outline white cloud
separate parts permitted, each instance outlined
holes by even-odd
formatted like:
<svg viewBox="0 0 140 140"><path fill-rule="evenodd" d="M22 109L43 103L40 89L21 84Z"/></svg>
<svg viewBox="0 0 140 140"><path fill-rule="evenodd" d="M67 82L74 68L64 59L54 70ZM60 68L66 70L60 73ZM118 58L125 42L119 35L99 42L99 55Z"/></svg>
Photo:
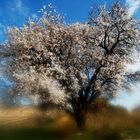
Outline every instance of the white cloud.
<svg viewBox="0 0 140 140"><path fill-rule="evenodd" d="M139 93L140 89L140 85L138 84L136 84L136 85L132 87L132 91L133 92L129 93L126 91L121 91L121 92L117 98L112 100L111 102L116 105L118 105L122 106L130 111L140 105L140 94Z"/></svg>
<svg viewBox="0 0 140 140"><path fill-rule="evenodd" d="M140 7L140 0L126 0L126 3L129 7L129 13L130 15L134 15L134 14Z"/></svg>
<svg viewBox="0 0 140 140"><path fill-rule="evenodd" d="M24 4L26 3L23 3L23 0L14 0L10 1L7 5L9 10L10 10L9 14L13 14L13 13L18 14L25 17L28 16L29 12L29 8ZM12 13L10 13L11 11Z"/></svg>

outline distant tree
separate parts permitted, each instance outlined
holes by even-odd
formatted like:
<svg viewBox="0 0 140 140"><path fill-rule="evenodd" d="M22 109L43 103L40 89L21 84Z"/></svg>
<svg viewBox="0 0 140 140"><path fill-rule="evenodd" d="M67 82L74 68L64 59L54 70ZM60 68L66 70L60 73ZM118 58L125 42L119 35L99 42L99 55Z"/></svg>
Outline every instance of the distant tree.
<svg viewBox="0 0 140 140"><path fill-rule="evenodd" d="M126 70L126 64L131 63L134 50L137 50L139 43L139 23L128 14L128 8L122 7L119 3L115 2L109 11L107 11L105 5L93 12L93 9L90 13L89 21L85 24L75 23L77 24L68 25L64 23L61 16L54 11L47 12L42 9L43 16L37 20L31 20L21 28L13 27L15 28L9 28L8 33L8 39L5 44L2 52L3 56L9 57L9 61L7 63L7 73L13 82L13 92L16 96L24 94L28 95L37 96L39 104L43 105L55 105L64 110L74 117L79 127L83 126L85 120L84 116L90 105L97 98L101 97L107 99L113 98L119 91L123 87L127 80L133 78Z"/></svg>

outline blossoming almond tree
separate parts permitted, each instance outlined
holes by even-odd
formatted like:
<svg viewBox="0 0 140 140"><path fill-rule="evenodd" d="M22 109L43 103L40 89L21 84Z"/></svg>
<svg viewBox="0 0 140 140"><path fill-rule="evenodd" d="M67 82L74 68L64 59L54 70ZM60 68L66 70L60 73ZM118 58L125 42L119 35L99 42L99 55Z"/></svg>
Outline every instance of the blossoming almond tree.
<svg viewBox="0 0 140 140"><path fill-rule="evenodd" d="M126 64L132 63L132 57L134 50L137 50L139 43L139 23L128 14L127 8L123 7L119 3L115 3L108 12L104 6L96 11L90 13L89 21L84 24L79 23L68 25L64 23L61 16L54 11L47 12L42 9L42 16L37 20L31 20L21 28L13 27L15 28L9 28L8 33L8 39L4 46L2 54L4 57L8 57L7 68L7 73L14 83L12 88L15 95L28 95L37 96L39 104L43 107L46 105L54 105L66 111L74 117L78 126L81 127L84 123L85 119L84 117L85 113L94 100L99 97L109 99L115 96L124 85L125 79L130 79L134 77L134 75L130 74L126 71Z"/></svg>

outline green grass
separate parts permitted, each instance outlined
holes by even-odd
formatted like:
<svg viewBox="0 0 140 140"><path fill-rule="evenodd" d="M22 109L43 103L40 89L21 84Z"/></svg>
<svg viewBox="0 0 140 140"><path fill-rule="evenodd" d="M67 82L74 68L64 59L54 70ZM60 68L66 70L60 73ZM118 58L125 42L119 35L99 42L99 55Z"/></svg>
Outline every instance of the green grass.
<svg viewBox="0 0 140 140"><path fill-rule="evenodd" d="M124 130L123 129L123 134L125 138L130 139L140 139L140 126L138 127L134 127L133 125L133 128L128 128Z"/></svg>
<svg viewBox="0 0 140 140"><path fill-rule="evenodd" d="M118 132L117 131L109 130L103 132L101 131L95 133L90 132L86 132L86 131L82 133L78 132L73 134L66 137L61 137L60 135L53 131L45 128L40 128L24 129L20 128L22 129L4 130L0 130L0 140L65 140L63 139L68 140L122 140L122 138Z"/></svg>
<svg viewBox="0 0 140 140"><path fill-rule="evenodd" d="M103 128L92 132L87 130L82 132L78 131L76 131L68 135L62 135L52 127L49 126L47 127L26 128L13 128L7 129L9 128L3 129L1 127L0 132L0 140L123 140L134 139L138 140L140 137L140 127L127 128L125 129L120 130L113 128L113 129L106 127Z"/></svg>
<svg viewBox="0 0 140 140"><path fill-rule="evenodd" d="M51 130L42 128L36 128L28 129L24 129L20 128L22 129L16 129L10 130L12 129L8 130L9 129L5 130L0 130L0 140L59 140L58 136Z"/></svg>

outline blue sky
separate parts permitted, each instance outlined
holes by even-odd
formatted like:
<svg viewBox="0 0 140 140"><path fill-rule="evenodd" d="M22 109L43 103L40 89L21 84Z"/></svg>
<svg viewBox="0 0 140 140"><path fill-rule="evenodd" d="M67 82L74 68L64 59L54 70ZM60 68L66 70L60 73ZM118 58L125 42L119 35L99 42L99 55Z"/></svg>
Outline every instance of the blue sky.
<svg viewBox="0 0 140 140"><path fill-rule="evenodd" d="M88 15L88 13L93 5L97 4L100 5L106 3L107 7L110 7L114 0L0 0L0 42L2 42L5 40L5 36L4 35L3 36L4 30L7 26L22 26L27 20L29 16L30 18L33 14L37 14L37 12L44 6L42 5L47 5L51 3L56 9L57 11L65 16L65 19L67 23L79 22L83 22L87 19ZM140 18L139 9L140 4L140 0L121 0L122 3L126 3L130 8L130 12L138 18Z"/></svg>
<svg viewBox="0 0 140 140"><path fill-rule="evenodd" d="M109 8L110 4L111 6L112 0L70 0L0 0L0 42L3 42L5 39L4 33L4 29L8 26L21 26L27 21L28 17L34 15L32 14L37 14L37 12L44 6L42 5L47 5L51 3L56 9L59 13L63 14L65 17L66 22L71 23L79 21L79 22L83 22L87 19L88 15L88 13L93 5L96 4L101 5L106 2L106 3ZM124 3L124 0L123 1Z"/></svg>
<svg viewBox="0 0 140 140"><path fill-rule="evenodd" d="M47 5L51 3L59 13L64 15L67 23L80 22L85 22L88 16L88 13L93 5L96 4L101 5L105 3L106 3L107 7L111 7L110 6L114 0L0 0L0 42L4 42L5 41L5 37L4 32L6 27L9 26L17 26L19 27L26 23L27 19L38 12L43 6L43 5ZM140 102L140 94L138 93L140 90L140 85L137 85L133 87L133 94L129 95L126 95L124 91L122 92L121 92L120 96L113 101L115 104L119 104L124 106L130 109L131 108L139 102ZM140 17L140 0L122 0L120 1L128 6L129 6L129 11L130 15L132 15L139 19Z"/></svg>

